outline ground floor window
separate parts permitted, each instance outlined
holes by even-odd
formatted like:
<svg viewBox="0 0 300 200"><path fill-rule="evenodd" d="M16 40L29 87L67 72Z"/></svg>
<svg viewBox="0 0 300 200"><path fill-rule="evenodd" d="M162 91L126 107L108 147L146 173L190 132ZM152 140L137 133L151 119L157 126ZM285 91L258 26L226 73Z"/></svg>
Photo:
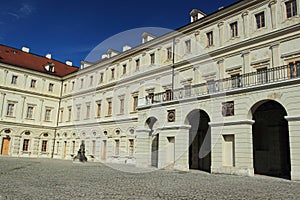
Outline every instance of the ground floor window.
<svg viewBox="0 0 300 200"><path fill-rule="evenodd" d="M129 157L133 157L134 151L134 141L135 140L131 139L129 141Z"/></svg>
<svg viewBox="0 0 300 200"><path fill-rule="evenodd" d="M42 142L42 149L41 150L42 152L46 152L47 150L47 142L48 141L44 140Z"/></svg>
<svg viewBox="0 0 300 200"><path fill-rule="evenodd" d="M26 152L28 151L29 143L29 139L24 139L23 144L23 151L27 151Z"/></svg>

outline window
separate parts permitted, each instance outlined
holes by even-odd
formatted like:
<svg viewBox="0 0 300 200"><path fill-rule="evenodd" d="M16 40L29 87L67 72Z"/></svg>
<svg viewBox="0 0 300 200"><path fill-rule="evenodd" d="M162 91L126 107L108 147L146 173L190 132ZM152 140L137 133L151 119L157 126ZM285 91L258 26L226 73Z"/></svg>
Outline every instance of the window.
<svg viewBox="0 0 300 200"><path fill-rule="evenodd" d="M213 80L209 80L211 81L207 81L207 91L208 93L212 93L215 92L215 81Z"/></svg>
<svg viewBox="0 0 300 200"><path fill-rule="evenodd" d="M185 97L190 97L191 95L191 85L189 84L184 86L185 93Z"/></svg>
<svg viewBox="0 0 300 200"><path fill-rule="evenodd" d="M97 103L97 107L96 116L97 118L101 117L101 101L100 101L98 102Z"/></svg>
<svg viewBox="0 0 300 200"><path fill-rule="evenodd" d="M76 142L74 141L72 141L72 154L76 153L75 152L75 148Z"/></svg>
<svg viewBox="0 0 300 200"><path fill-rule="evenodd" d="M115 69L113 67L111 70L111 79L114 79L115 77Z"/></svg>
<svg viewBox="0 0 300 200"><path fill-rule="evenodd" d="M126 64L124 64L123 67L123 75L125 75L126 74L127 68Z"/></svg>
<svg viewBox="0 0 300 200"><path fill-rule="evenodd" d="M77 114L76 112L77 116L76 114L76 120L80 120L81 110L81 106L77 106Z"/></svg>
<svg viewBox="0 0 300 200"><path fill-rule="evenodd" d="M108 100L108 110L107 115L110 116L112 115L112 101L110 100Z"/></svg>
<svg viewBox="0 0 300 200"><path fill-rule="evenodd" d="M300 77L300 61L298 60L296 61L290 61L288 64L288 76L289 78Z"/></svg>
<svg viewBox="0 0 300 200"><path fill-rule="evenodd" d="M257 26L257 30L258 29L265 27L265 17L264 12L262 12L260 13L255 15L256 22Z"/></svg>
<svg viewBox="0 0 300 200"><path fill-rule="evenodd" d="M138 72L140 65L140 59L137 59L136 62L136 69Z"/></svg>
<svg viewBox="0 0 300 200"><path fill-rule="evenodd" d="M119 152L120 148L120 141L119 140L115 140L115 156L119 156L120 150Z"/></svg>
<svg viewBox="0 0 300 200"><path fill-rule="evenodd" d="M96 149L96 141L94 139L92 142L92 153L94 156Z"/></svg>
<svg viewBox="0 0 300 200"><path fill-rule="evenodd" d="M102 73L100 73L100 76L99 83L103 83L103 78L104 74Z"/></svg>
<svg viewBox="0 0 300 200"><path fill-rule="evenodd" d="M297 15L297 1L295 0L291 0L285 3L286 5L286 10L287 18L289 18L293 17Z"/></svg>
<svg viewBox="0 0 300 200"><path fill-rule="evenodd" d="M186 54L191 53L191 40L187 40L186 42L185 40L185 52Z"/></svg>
<svg viewBox="0 0 300 200"><path fill-rule="evenodd" d="M133 157L134 151L134 140L133 139L129 139L129 157Z"/></svg>
<svg viewBox="0 0 300 200"><path fill-rule="evenodd" d="M11 103L9 103L7 109L7 116L11 116L10 117L14 116L14 108L15 104Z"/></svg>
<svg viewBox="0 0 300 200"><path fill-rule="evenodd" d="M89 119L90 117L90 106L88 103L86 106L86 119Z"/></svg>
<svg viewBox="0 0 300 200"><path fill-rule="evenodd" d="M155 54L153 53L151 54L150 55L150 64L153 65L155 64Z"/></svg>
<svg viewBox="0 0 300 200"><path fill-rule="evenodd" d="M211 32L213 31L209 32L205 35L207 35L207 46L212 46L213 44L213 32Z"/></svg>
<svg viewBox="0 0 300 200"><path fill-rule="evenodd" d="M234 38L238 36L238 23L236 22L232 23L230 25L231 34L231 38Z"/></svg>
<svg viewBox="0 0 300 200"><path fill-rule="evenodd" d="M35 88L36 86L36 80L32 79L31 82L30 86L31 88Z"/></svg>
<svg viewBox="0 0 300 200"><path fill-rule="evenodd" d="M33 117L33 108L34 110L33 106L28 106L27 109L26 118L28 119L32 119Z"/></svg>
<svg viewBox="0 0 300 200"><path fill-rule="evenodd" d="M120 114L124 114L124 98L120 98Z"/></svg>
<svg viewBox="0 0 300 200"><path fill-rule="evenodd" d="M82 89L83 88L84 80L82 77L80 85L80 89Z"/></svg>
<svg viewBox="0 0 300 200"><path fill-rule="evenodd" d="M167 49L167 60L171 60L172 58L172 48L170 47L168 48Z"/></svg>
<svg viewBox="0 0 300 200"><path fill-rule="evenodd" d="M138 105L138 96L133 96L133 111L135 112Z"/></svg>
<svg viewBox="0 0 300 200"><path fill-rule="evenodd" d="M67 84L64 84L64 93L68 92L67 91Z"/></svg>
<svg viewBox="0 0 300 200"><path fill-rule="evenodd" d="M170 101L172 96L172 93L170 89L169 89L167 90L166 91L166 95L165 99L166 101Z"/></svg>
<svg viewBox="0 0 300 200"><path fill-rule="evenodd" d="M54 86L54 84L50 83L49 82L48 90L49 92L53 92Z"/></svg>
<svg viewBox="0 0 300 200"><path fill-rule="evenodd" d="M29 139L24 139L23 142L23 151L27 152L28 151L29 143Z"/></svg>
<svg viewBox="0 0 300 200"><path fill-rule="evenodd" d="M92 76L90 76L90 86L93 86L93 81L94 77Z"/></svg>
<svg viewBox="0 0 300 200"><path fill-rule="evenodd" d="M266 66L265 68L257 69L257 80L258 84L261 84L269 82L268 81L267 70Z"/></svg>
<svg viewBox="0 0 300 200"><path fill-rule="evenodd" d="M72 92L74 89L75 85L75 81L72 81Z"/></svg>
<svg viewBox="0 0 300 200"><path fill-rule="evenodd" d="M42 142L42 149L41 150L42 152L46 152L47 150L47 142L48 141L44 140Z"/></svg>
<svg viewBox="0 0 300 200"><path fill-rule="evenodd" d="M56 150L57 155L59 152L59 141L57 141Z"/></svg>
<svg viewBox="0 0 300 200"><path fill-rule="evenodd" d="M50 121L51 119L51 109L46 109L45 116L45 121Z"/></svg>
<svg viewBox="0 0 300 200"><path fill-rule="evenodd" d="M231 76L232 88L236 88L241 86L241 78L239 74L236 74Z"/></svg>
<svg viewBox="0 0 300 200"><path fill-rule="evenodd" d="M199 19L198 18L198 17L199 16L196 15L192 16L193 21L192 19L193 22Z"/></svg>
<svg viewBox="0 0 300 200"><path fill-rule="evenodd" d="M68 121L71 121L72 112L72 108L70 106L68 109Z"/></svg>
<svg viewBox="0 0 300 200"><path fill-rule="evenodd" d="M155 103L154 102L154 93L149 93L147 97L147 102L151 104Z"/></svg>
<svg viewBox="0 0 300 200"><path fill-rule="evenodd" d="M12 77L11 84L17 84L17 80L18 76L14 75Z"/></svg>
<svg viewBox="0 0 300 200"><path fill-rule="evenodd" d="M63 117L64 109L62 109L64 108L60 109L59 122L63 122Z"/></svg>

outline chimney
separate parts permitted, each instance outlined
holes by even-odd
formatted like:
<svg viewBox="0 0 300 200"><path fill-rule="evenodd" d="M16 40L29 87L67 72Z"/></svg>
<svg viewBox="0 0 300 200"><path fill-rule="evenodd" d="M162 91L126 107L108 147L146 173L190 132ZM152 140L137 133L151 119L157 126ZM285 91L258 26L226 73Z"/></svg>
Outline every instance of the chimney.
<svg viewBox="0 0 300 200"><path fill-rule="evenodd" d="M23 46L22 49L23 52L29 53L30 49L27 47Z"/></svg>
<svg viewBox="0 0 300 200"><path fill-rule="evenodd" d="M49 53L47 55L46 53L46 58L51 59L52 55Z"/></svg>
<svg viewBox="0 0 300 200"><path fill-rule="evenodd" d="M104 59L108 58L108 55L107 54L103 54L101 58Z"/></svg>
<svg viewBox="0 0 300 200"><path fill-rule="evenodd" d="M127 45L126 45L124 46L123 47L123 52L124 52L131 49L131 47Z"/></svg>
<svg viewBox="0 0 300 200"><path fill-rule="evenodd" d="M72 66L72 61L66 61L66 65L71 66Z"/></svg>

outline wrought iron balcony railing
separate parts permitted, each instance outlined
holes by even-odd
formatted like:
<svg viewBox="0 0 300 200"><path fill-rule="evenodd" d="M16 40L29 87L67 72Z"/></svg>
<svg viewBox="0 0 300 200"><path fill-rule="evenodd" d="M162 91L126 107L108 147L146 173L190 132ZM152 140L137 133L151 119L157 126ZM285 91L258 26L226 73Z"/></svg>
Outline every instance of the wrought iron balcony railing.
<svg viewBox="0 0 300 200"><path fill-rule="evenodd" d="M175 89L173 92L169 90L164 92L154 94L150 94L143 98L139 102L139 106L160 103L175 100L177 100L194 97L198 97L203 95L214 94L221 92L225 92L244 88L278 82L286 80L289 80L300 77L300 65L283 65L285 66L274 67L276 68L262 69L258 70L255 72L248 73L240 75L235 75L228 78L217 80L209 81L205 83L198 84L192 85L188 85L184 87Z"/></svg>

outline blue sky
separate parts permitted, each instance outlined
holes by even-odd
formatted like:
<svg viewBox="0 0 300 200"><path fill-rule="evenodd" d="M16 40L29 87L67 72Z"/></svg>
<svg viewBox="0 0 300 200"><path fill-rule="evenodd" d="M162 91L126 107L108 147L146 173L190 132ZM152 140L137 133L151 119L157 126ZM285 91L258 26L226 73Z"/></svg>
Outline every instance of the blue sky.
<svg viewBox="0 0 300 200"><path fill-rule="evenodd" d="M154 29L161 33L178 28L189 23L189 13L194 7L208 14L212 13L222 6L227 6L239 0L212 0L208 1L194 0L177 0L171 1L153 0L149 1L137 0L108 1L92 0L79 1L75 0L53 0L49 1L43 0L11 0L1 2L0 19L0 43L4 45L11 46L19 49L23 46L30 47L30 52L41 55L51 53L53 58L63 62L67 60L71 60L75 66L80 66L80 61L85 60L89 52L104 41L107 43L117 41L108 38L123 32L134 29L140 31L142 27L158 27L161 29ZM134 46L141 42L141 38L137 37L131 41L125 40L119 40L117 44L112 44L113 49L120 50L122 46L127 44ZM99 53L99 59L104 51Z"/></svg>

